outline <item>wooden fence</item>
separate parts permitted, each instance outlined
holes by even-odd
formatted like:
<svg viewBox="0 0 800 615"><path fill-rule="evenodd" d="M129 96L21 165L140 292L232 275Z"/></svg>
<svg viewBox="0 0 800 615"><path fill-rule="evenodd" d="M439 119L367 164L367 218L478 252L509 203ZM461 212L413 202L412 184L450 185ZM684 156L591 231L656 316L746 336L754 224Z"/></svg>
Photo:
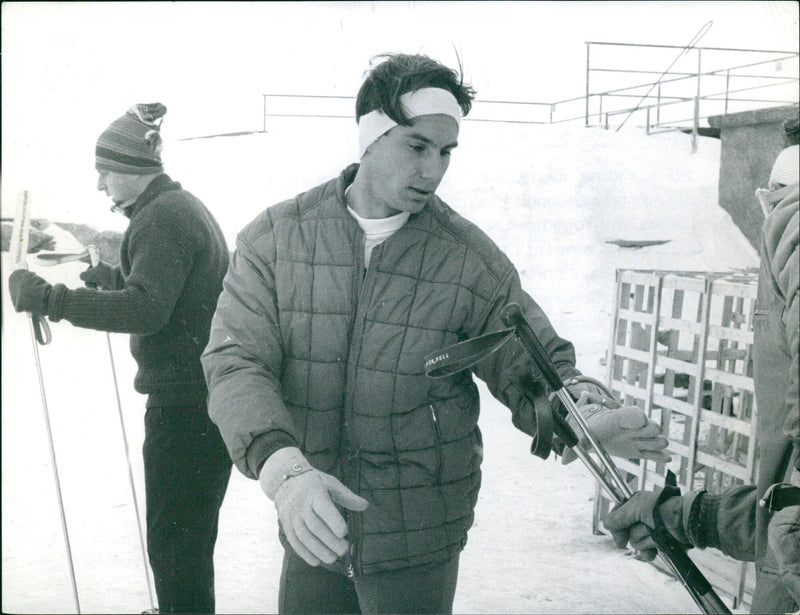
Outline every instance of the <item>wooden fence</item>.
<svg viewBox="0 0 800 615"><path fill-rule="evenodd" d="M661 426L670 439L671 463L614 459L626 475L632 489L640 490L663 486L667 469L673 470L683 493L700 488L716 494L731 485L754 482L756 474L755 431L757 414L754 394L752 361L753 321L757 272L718 273L618 270L612 337L607 359L607 384L620 401L640 407ZM734 608L750 603L755 578L753 566L733 560L715 549L693 550L689 553L721 596ZM597 487L593 524L597 532L611 502Z"/></svg>

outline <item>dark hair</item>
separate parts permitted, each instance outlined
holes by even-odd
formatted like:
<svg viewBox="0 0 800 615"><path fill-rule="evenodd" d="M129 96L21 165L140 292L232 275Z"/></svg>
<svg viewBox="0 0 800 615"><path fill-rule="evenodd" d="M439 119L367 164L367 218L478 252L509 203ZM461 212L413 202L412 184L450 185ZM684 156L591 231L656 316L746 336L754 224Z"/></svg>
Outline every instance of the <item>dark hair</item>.
<svg viewBox="0 0 800 615"><path fill-rule="evenodd" d="M366 79L359 90L356 100L356 121L373 110L380 109L390 118L401 125L411 125L411 120L406 115L400 100L401 95L423 88L430 87L440 88L451 92L460 106L464 117L469 113L476 91L468 84L464 82L460 64L458 72L422 54L411 55L396 53L379 54L372 58Z"/></svg>

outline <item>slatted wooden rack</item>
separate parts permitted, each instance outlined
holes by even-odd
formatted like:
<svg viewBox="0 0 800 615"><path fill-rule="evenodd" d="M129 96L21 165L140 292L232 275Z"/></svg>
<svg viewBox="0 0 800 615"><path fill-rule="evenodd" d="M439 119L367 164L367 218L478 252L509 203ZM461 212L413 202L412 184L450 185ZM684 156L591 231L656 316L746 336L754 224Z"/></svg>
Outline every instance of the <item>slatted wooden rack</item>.
<svg viewBox="0 0 800 615"><path fill-rule="evenodd" d="M753 321L757 273L753 270L726 273L618 270L611 342L607 357L607 384L621 402L642 408L668 434L673 458L670 464L614 459L635 491L663 486L665 473L670 468L677 476L682 492L701 488L716 494L731 485L754 482L757 469L754 436L757 416L752 373ZM691 556L723 598L728 598L733 608L749 603L754 583L753 565L738 562L713 549L691 550ZM598 487L592 526L598 532L611 503Z"/></svg>

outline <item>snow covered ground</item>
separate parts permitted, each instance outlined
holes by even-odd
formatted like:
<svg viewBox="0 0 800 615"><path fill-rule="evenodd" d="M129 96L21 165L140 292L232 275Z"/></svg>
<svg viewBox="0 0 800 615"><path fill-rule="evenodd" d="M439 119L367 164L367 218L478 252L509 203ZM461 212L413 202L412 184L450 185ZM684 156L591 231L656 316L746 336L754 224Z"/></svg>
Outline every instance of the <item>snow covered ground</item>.
<svg viewBox="0 0 800 615"><path fill-rule="evenodd" d="M465 122L450 169L439 195L482 228L507 252L520 269L524 286L545 309L560 334L576 343L579 368L590 376L605 378L600 361L608 342L616 268L723 270L756 266L758 256L717 203L719 141L701 138L699 150L691 154L688 136L674 133L647 137L632 126L619 134L598 129L507 125ZM568 466L530 456L528 438L511 427L508 412L481 387L485 449L484 478L474 526L462 558L454 611L461 613L692 613L699 611L679 583L615 547L609 537L591 533L593 482L578 462ZM140 508L144 511L141 453L144 398L131 389L135 366L127 351L127 336L80 330L65 322L52 325L54 342L40 351L82 612L137 612L150 607L109 364L108 339L113 349ZM3 253L2 424L2 611L21 613L65 613L74 611L28 324L10 306L7 293L8 257ZM348 120L281 120L268 127L268 133L167 143L167 171L212 208L232 244L237 231L265 207L331 177L354 158L355 130ZM216 560L219 613L275 612L281 558L274 509L255 483L234 472L222 513ZM50 281L79 286L80 263L47 268L35 265L31 267ZM669 239L663 245L631 250L605 242L617 239ZM85 194L62 195L67 201L96 203L92 170L87 168ZM108 213L89 210L69 221L103 225ZM75 240L52 225L61 252L81 249ZM36 218L37 186L31 185L33 204Z"/></svg>

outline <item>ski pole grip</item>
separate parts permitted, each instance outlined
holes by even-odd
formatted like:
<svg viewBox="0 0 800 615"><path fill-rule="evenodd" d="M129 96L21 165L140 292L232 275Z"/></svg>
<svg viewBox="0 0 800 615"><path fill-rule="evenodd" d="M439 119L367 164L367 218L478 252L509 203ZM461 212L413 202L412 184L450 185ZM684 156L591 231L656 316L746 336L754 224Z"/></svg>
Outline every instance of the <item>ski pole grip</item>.
<svg viewBox="0 0 800 615"><path fill-rule="evenodd" d="M90 263L92 267L97 266L100 261L99 252L94 244L90 244L86 247L90 257Z"/></svg>
<svg viewBox="0 0 800 615"><path fill-rule="evenodd" d="M565 386L554 365L548 353L531 328L517 303L510 303L504 307L501 313L501 318L507 327L513 327L517 336L530 355L553 391L558 391Z"/></svg>

